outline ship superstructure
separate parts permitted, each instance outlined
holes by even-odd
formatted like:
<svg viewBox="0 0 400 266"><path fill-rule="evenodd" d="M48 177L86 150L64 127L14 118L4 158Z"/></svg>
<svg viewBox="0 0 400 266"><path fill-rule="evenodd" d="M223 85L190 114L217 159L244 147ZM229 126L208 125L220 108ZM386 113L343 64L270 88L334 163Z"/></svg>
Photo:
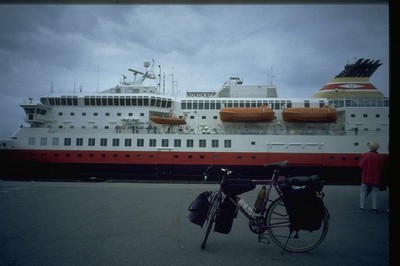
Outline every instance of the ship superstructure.
<svg viewBox="0 0 400 266"><path fill-rule="evenodd" d="M160 86L143 85L146 79L157 79L152 67L146 62L144 72L129 69L134 75L134 81L128 82L125 76L120 84L112 88L98 93L50 94L37 101L29 99L21 105L25 112L25 120L30 126L18 128L10 139L0 141L0 153L3 161L20 165L18 171L11 172L11 176L55 177L61 175L68 178L99 176L106 178L197 179L208 165L219 165L232 168L248 176L261 177L265 175L264 164L286 159L296 171L317 172L329 179L355 178L359 175L358 162L361 153L366 151L367 143L373 139L381 144L380 153L388 153L389 133L389 99L370 83L369 78L382 63L362 58L354 63L346 65L343 71L310 98L279 98L275 85L245 85L239 77L230 77L218 90L211 92L187 92L186 97L172 97L161 93Z"/></svg>

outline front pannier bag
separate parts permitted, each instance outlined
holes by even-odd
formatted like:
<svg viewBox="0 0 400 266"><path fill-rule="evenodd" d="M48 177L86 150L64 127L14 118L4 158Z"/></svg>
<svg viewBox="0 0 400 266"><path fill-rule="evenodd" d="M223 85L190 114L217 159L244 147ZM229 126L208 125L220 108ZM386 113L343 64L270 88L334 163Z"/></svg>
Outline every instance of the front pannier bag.
<svg viewBox="0 0 400 266"><path fill-rule="evenodd" d="M322 184L318 175L307 177L297 177L287 178L284 182L279 185L283 193L287 212L289 216L290 224L291 229L295 231L302 230L306 230L311 231L318 230L321 226L324 215L325 209L323 201Z"/></svg>
<svg viewBox="0 0 400 266"><path fill-rule="evenodd" d="M213 192L208 191L204 191L195 198L190 205L188 209L189 213L189 221L202 227L206 219L207 213L211 203L210 204L209 198L212 193Z"/></svg>
<svg viewBox="0 0 400 266"><path fill-rule="evenodd" d="M237 217L237 208L235 204L227 197L226 196L220 207L219 213L217 215L215 224L214 231L225 234L228 234L231 230L233 223L234 218Z"/></svg>

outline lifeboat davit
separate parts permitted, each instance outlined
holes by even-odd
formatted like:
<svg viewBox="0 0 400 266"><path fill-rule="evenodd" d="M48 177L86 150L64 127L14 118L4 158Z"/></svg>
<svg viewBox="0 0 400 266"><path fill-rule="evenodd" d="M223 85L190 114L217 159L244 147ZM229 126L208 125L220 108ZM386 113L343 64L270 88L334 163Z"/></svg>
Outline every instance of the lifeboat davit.
<svg viewBox="0 0 400 266"><path fill-rule="evenodd" d="M336 122L337 118L337 112L335 108L329 107L301 107L299 108L287 108L282 111L282 119L286 122L302 122L323 123L329 123Z"/></svg>
<svg viewBox="0 0 400 266"><path fill-rule="evenodd" d="M157 124L166 125L185 125L186 123L185 118L171 116L165 117L155 116L151 116L150 119L153 122Z"/></svg>
<svg viewBox="0 0 400 266"><path fill-rule="evenodd" d="M265 105L260 107L242 107L224 108L220 110L220 118L222 122L269 122L273 120L275 115L273 110Z"/></svg>

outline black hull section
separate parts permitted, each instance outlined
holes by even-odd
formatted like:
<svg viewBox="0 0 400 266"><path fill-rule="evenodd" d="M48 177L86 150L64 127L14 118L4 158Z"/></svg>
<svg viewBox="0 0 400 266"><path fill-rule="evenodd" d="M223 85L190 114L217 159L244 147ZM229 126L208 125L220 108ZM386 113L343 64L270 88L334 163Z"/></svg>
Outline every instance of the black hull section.
<svg viewBox="0 0 400 266"><path fill-rule="evenodd" d="M138 165L116 164L64 164L48 163L44 164L36 163L25 163L18 165L9 165L7 169L3 168L0 178L4 180L8 180L73 181L158 181L178 182L191 181L199 182L203 181L203 173L209 165ZM360 180L361 173L359 168L349 167L330 167L308 166L290 166L285 169L287 174L293 176L319 174L327 184L347 184L351 185L360 184ZM260 166L242 166L226 165L222 167L228 168L239 174L242 178L263 179L269 179L272 173L265 168ZM219 179L215 176L209 176L208 181L216 181Z"/></svg>

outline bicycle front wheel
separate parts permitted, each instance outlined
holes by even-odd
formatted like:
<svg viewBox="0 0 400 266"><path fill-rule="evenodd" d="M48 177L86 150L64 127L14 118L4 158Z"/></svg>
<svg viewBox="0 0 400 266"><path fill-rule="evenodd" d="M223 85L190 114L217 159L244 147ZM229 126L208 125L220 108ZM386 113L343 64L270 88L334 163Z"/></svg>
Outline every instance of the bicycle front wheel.
<svg viewBox="0 0 400 266"><path fill-rule="evenodd" d="M273 242L283 249L292 252L305 252L314 249L322 243L327 234L329 226L329 214L325 211L321 226L318 230L310 231L305 230L291 231L290 227L289 216L287 213L286 208L282 199L278 198L272 203L267 212L266 220L267 230Z"/></svg>
<svg viewBox="0 0 400 266"><path fill-rule="evenodd" d="M211 204L208 211L206 220L202 243L201 244L201 249L204 249L213 225L215 221L218 210L221 203L222 197L221 192L217 192L213 195L212 199Z"/></svg>

